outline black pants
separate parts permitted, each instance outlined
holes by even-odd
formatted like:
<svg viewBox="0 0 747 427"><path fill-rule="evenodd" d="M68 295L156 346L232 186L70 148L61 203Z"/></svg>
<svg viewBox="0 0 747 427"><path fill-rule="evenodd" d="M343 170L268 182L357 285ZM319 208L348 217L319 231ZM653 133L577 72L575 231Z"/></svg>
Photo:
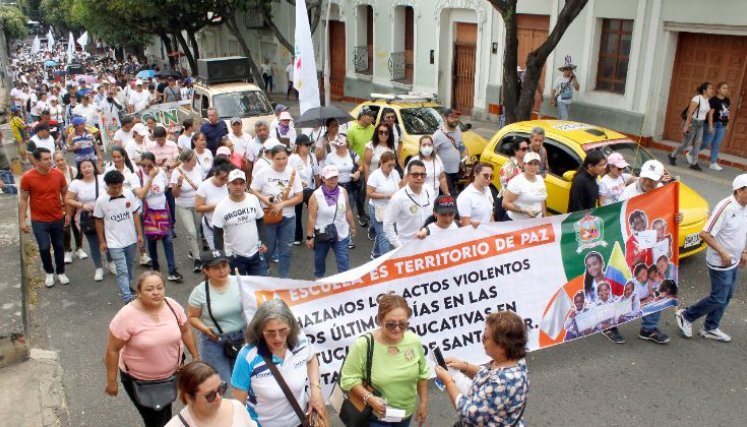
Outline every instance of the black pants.
<svg viewBox="0 0 747 427"><path fill-rule="evenodd" d="M460 177L460 173L445 173L449 193L455 198L458 194L458 184Z"/></svg>
<svg viewBox="0 0 747 427"><path fill-rule="evenodd" d="M70 252L73 250L71 244L71 240L74 239L76 249L82 249L82 234L74 220L71 220L69 225L64 227L64 249L66 252Z"/></svg>
<svg viewBox="0 0 747 427"><path fill-rule="evenodd" d="M303 221L302 214L304 205L308 206L309 200L314 190L307 188L303 189L303 202L295 205L295 220L296 224L295 231L294 241L299 241L303 244L305 243L305 239L303 229Z"/></svg>
<svg viewBox="0 0 747 427"><path fill-rule="evenodd" d="M161 410L156 410L139 405L136 400L133 387L132 378L126 373L120 370L120 379L124 389L140 414L144 422L145 427L163 427L169 422L172 417L172 404L167 405Z"/></svg>
<svg viewBox="0 0 747 427"><path fill-rule="evenodd" d="M368 223L369 220L365 203L366 194L364 189L366 184L359 182L353 181L341 185L349 194L349 200L351 200L351 211L354 203L358 217L361 222Z"/></svg>
<svg viewBox="0 0 747 427"><path fill-rule="evenodd" d="M172 230L174 229L176 222L176 216L175 218L176 213L175 198L172 189L168 188L164 193L168 204L169 210L169 214L171 222Z"/></svg>

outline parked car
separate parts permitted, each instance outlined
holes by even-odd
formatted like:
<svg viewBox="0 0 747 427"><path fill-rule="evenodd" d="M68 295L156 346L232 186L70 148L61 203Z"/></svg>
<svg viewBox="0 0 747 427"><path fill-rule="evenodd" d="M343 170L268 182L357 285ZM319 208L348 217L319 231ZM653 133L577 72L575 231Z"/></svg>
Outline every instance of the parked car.
<svg viewBox="0 0 747 427"><path fill-rule="evenodd" d="M647 150L625 135L612 130L597 126L578 122L551 120L536 120L515 123L505 126L496 133L482 153L481 161L492 164L497 171L508 158L508 146L517 138L529 138L532 128L541 126L545 131L545 147L548 153L549 170L545 180L548 192L547 206L548 210L557 213L566 213L571 183L575 174L589 150L600 149L606 154L617 152L623 155L631 167L631 172L637 176L644 161L655 158ZM706 222L709 208L707 201L691 188L681 183L679 196L680 210L685 215L679 229L679 251L681 259L704 250L706 245L699 236ZM492 185L494 191L500 188L499 174L496 172Z"/></svg>

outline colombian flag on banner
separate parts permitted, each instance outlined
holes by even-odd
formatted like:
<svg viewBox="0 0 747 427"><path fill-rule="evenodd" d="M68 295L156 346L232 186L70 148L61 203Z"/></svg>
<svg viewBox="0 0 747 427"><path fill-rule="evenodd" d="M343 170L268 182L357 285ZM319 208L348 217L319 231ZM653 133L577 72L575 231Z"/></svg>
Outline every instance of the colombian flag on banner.
<svg viewBox="0 0 747 427"><path fill-rule="evenodd" d="M622 295L623 293L624 286L632 276L629 269L619 242L615 242L612 253L610 256L605 273L605 277L610 283L614 295Z"/></svg>

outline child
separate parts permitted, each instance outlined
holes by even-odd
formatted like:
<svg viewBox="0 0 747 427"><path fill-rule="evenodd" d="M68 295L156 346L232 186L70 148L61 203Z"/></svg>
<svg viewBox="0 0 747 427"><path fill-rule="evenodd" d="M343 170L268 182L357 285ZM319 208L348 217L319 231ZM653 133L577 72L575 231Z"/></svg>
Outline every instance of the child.
<svg viewBox="0 0 747 427"><path fill-rule="evenodd" d="M573 301L574 305L564 323L564 327L566 330L564 341L568 341L588 334L592 332L592 329L588 329L580 332L578 330L578 326L575 319L578 314L586 312L589 310L585 302L585 295L583 290L579 290L574 296Z"/></svg>
<svg viewBox="0 0 747 427"><path fill-rule="evenodd" d="M449 230L453 230L458 228L455 219L457 211L455 199L447 195L441 195L436 200L434 204L434 215L426 220L426 224L416 233L416 237L421 240L430 235L437 235Z"/></svg>
<svg viewBox="0 0 747 427"><path fill-rule="evenodd" d="M617 323L622 323L633 319L641 316L640 304L637 293L635 291L635 285L633 281L629 281L625 284L623 295L621 298L622 301L631 300L631 311L620 316Z"/></svg>
<svg viewBox="0 0 747 427"><path fill-rule="evenodd" d="M195 130L194 127L194 121L191 117L182 121L183 130L182 134L178 137L177 144L180 151L187 149L194 149L192 138Z"/></svg>
<svg viewBox="0 0 747 427"><path fill-rule="evenodd" d="M597 307L609 304L615 303L618 299L612 293L610 284L605 281L601 281L597 286L598 298L595 305ZM605 330L610 328L615 325L615 321L614 316L612 318L606 319L600 322L600 323L597 327L598 330Z"/></svg>
<svg viewBox="0 0 747 427"><path fill-rule="evenodd" d="M646 265L641 263L635 265L634 270L634 274L635 278L633 280L640 303L644 305L652 301L655 296L654 290L648 280L648 269Z"/></svg>

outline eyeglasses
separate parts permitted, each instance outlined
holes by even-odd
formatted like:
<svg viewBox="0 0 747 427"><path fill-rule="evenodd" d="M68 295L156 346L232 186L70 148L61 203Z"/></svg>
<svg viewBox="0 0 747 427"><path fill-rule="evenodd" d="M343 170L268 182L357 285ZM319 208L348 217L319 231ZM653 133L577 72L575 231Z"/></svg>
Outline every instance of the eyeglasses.
<svg viewBox="0 0 747 427"><path fill-rule="evenodd" d="M378 130L378 134L383 135L388 135L389 133L388 131L384 130L382 131L381 129L379 132Z"/></svg>
<svg viewBox="0 0 747 427"><path fill-rule="evenodd" d="M218 388L209 392L205 394L204 395L205 400L209 403L211 403L215 401L218 396L218 395L222 395L226 392L227 388L227 383L222 381Z"/></svg>
<svg viewBox="0 0 747 427"><path fill-rule="evenodd" d="M263 331L262 334L266 337L279 337L283 338L288 336L290 332L290 328L282 328L282 329L270 331Z"/></svg>
<svg viewBox="0 0 747 427"><path fill-rule="evenodd" d="M409 173L409 177L410 176L414 178L423 178L423 179L428 175L425 173Z"/></svg>
<svg viewBox="0 0 747 427"><path fill-rule="evenodd" d="M398 328L403 331L409 328L409 322L407 321L398 321L400 322L392 321L387 321L389 322L385 322L384 326L385 326L387 330L393 331L397 329Z"/></svg>
<svg viewBox="0 0 747 427"><path fill-rule="evenodd" d="M528 149L528 147L519 147L517 151L527 151Z"/></svg>
<svg viewBox="0 0 747 427"><path fill-rule="evenodd" d="M492 174L481 174L482 177L488 180L492 180L494 175Z"/></svg>

